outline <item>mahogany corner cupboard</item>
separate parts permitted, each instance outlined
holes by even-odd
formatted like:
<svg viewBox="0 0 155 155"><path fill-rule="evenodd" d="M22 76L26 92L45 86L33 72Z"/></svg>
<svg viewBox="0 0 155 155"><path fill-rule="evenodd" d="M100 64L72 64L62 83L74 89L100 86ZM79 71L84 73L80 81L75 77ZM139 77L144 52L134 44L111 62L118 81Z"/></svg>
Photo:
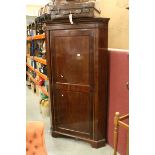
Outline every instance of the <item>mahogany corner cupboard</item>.
<svg viewBox="0 0 155 155"><path fill-rule="evenodd" d="M109 18L80 18L76 19L73 19L74 24L70 24L68 19L64 19L53 21L46 21L46 25L45 29L47 46L47 59L48 71L50 90L50 100L51 104L50 108L51 112L51 133L53 137L67 136L83 140L90 143L94 148L98 148L104 146L106 141L107 119L108 93L108 52L107 48L108 44L108 24Z"/></svg>

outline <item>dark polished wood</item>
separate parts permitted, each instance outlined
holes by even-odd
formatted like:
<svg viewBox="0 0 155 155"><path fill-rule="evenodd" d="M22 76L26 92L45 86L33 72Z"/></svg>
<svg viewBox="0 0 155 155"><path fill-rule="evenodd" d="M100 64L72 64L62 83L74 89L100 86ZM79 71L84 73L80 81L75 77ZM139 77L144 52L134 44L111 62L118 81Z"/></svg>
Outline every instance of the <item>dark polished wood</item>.
<svg viewBox="0 0 155 155"><path fill-rule="evenodd" d="M68 20L59 20L46 23L46 34L48 57L47 61L50 86L51 112L52 136L57 137L63 135L86 141L90 143L93 147L98 148L104 146L106 141L107 119L108 90L108 63L109 59L107 47L108 47L108 18L84 18L80 19L77 19L76 24L71 25Z"/></svg>

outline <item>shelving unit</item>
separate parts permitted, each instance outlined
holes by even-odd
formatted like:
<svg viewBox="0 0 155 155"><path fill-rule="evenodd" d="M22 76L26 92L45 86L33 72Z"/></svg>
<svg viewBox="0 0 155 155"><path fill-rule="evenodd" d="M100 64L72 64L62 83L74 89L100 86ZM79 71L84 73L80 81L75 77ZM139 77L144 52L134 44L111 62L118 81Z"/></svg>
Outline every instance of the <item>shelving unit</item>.
<svg viewBox="0 0 155 155"><path fill-rule="evenodd" d="M47 64L46 60L35 56L34 57L33 59L36 61L45 65L47 65Z"/></svg>
<svg viewBox="0 0 155 155"><path fill-rule="evenodd" d="M46 59L44 59L33 54L33 56L32 53L35 53L33 52L32 51L31 56L28 52L27 50L26 58L29 58L30 62L28 63L27 61L26 65L28 69L28 70L32 71L37 75L46 81L48 80L48 79L47 75L44 74L40 72L37 68L33 67L34 66L35 66L34 64L33 66L29 63L32 61L33 61L33 63L35 62L39 62L40 64L47 65ZM47 91L44 86L40 86L37 80L27 71L26 72L27 75L30 79L41 91L43 93L47 96L49 96L48 92ZM41 34L41 35L32 36L28 36L26 39L28 44L29 43L31 44L30 48L32 48L33 45L35 41L40 40L46 39L45 38L45 34ZM32 49L29 49L29 51L32 50Z"/></svg>
<svg viewBox="0 0 155 155"><path fill-rule="evenodd" d="M44 79L44 80L48 80L48 77L36 69L30 65L26 63L26 66L30 68L29 69L37 73L37 75L38 75Z"/></svg>
<svg viewBox="0 0 155 155"><path fill-rule="evenodd" d="M35 56L34 57L29 55L30 54L25 55L29 58L31 58L31 59L36 61L45 65L47 65L46 59L45 59Z"/></svg>
<svg viewBox="0 0 155 155"><path fill-rule="evenodd" d="M26 73L35 84L38 85L38 86L44 94L48 96L48 92L46 91L44 87L40 86L36 80L27 72Z"/></svg>
<svg viewBox="0 0 155 155"><path fill-rule="evenodd" d="M26 66L33 71L35 71L35 69L30 65L26 63Z"/></svg>
<svg viewBox="0 0 155 155"><path fill-rule="evenodd" d="M41 35L32 36L28 36L27 39L27 41L36 40L41 39L45 39L45 34L41 34Z"/></svg>
<svg viewBox="0 0 155 155"><path fill-rule="evenodd" d="M37 74L38 75L44 79L44 80L48 80L47 76L40 72L36 69L35 70L35 71Z"/></svg>

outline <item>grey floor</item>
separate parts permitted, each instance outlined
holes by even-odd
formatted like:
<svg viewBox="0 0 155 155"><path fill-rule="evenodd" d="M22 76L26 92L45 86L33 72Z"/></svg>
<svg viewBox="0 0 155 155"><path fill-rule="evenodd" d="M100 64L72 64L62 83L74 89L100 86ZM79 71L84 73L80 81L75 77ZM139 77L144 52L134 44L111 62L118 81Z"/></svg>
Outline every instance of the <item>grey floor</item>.
<svg viewBox="0 0 155 155"><path fill-rule="evenodd" d="M104 147L97 149L91 147L90 144L87 143L79 140L77 140L70 138L52 138L50 134L50 118L48 117L43 117L40 112L39 103L40 99L36 94L32 92L32 90L26 87L26 117L27 121L43 121L45 126L45 139L46 147L48 154L49 155L113 155L113 149L108 145L107 145Z"/></svg>

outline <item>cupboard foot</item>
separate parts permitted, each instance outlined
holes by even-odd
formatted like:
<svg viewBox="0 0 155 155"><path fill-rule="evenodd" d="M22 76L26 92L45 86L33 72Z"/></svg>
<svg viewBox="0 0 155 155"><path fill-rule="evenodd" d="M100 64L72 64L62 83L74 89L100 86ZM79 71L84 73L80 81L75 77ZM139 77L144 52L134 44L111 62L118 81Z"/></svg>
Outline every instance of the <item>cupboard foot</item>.
<svg viewBox="0 0 155 155"><path fill-rule="evenodd" d="M92 147L97 149L98 148L104 147L106 143L105 140L101 140L99 141L91 141L90 143Z"/></svg>
<svg viewBox="0 0 155 155"><path fill-rule="evenodd" d="M56 138L61 136L59 134L52 131L51 133L52 137Z"/></svg>

